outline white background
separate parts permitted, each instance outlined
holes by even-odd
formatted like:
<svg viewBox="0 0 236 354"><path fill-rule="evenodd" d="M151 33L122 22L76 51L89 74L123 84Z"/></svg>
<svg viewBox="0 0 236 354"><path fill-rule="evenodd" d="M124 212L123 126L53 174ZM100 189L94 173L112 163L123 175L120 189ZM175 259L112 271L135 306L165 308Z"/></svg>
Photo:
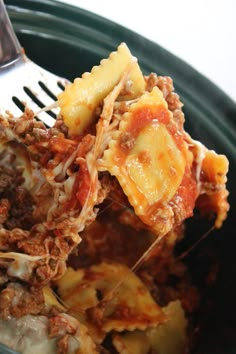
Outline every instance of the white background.
<svg viewBox="0 0 236 354"><path fill-rule="evenodd" d="M215 83L236 101L236 0L128 0L59 0L65 3L74 5L93 12L123 25L128 28L133 30L152 40L186 61Z"/></svg>

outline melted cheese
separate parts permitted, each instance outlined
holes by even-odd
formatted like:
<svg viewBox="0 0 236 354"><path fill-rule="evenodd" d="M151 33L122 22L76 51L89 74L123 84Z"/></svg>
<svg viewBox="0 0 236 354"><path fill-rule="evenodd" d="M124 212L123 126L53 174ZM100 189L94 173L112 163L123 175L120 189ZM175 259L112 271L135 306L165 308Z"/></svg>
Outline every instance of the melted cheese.
<svg viewBox="0 0 236 354"><path fill-rule="evenodd" d="M24 354L43 354L52 354L57 353L56 344L56 338L50 339L48 336L48 321L47 317L43 316L34 316L29 315L21 317L20 319L13 318L5 321L0 319L0 342L7 346Z"/></svg>
<svg viewBox="0 0 236 354"><path fill-rule="evenodd" d="M23 280L28 280L31 276L33 268L36 267L38 261L42 259L43 259L43 257L37 256L31 256L24 254L13 252L0 252L0 263L4 263L8 266L7 269L7 275L19 278Z"/></svg>
<svg viewBox="0 0 236 354"><path fill-rule="evenodd" d="M71 316L65 313L57 315L59 322L63 321L65 325L64 331L62 327L62 332L52 338L48 335L48 330L49 324L47 316L39 316L27 315L20 318L12 318L8 320L0 320L0 342L12 349L19 351L23 354L54 354L58 353L58 348L57 343L60 338L66 334L68 327L73 334L67 334L68 338L68 349L67 354L97 354L96 348L94 343L88 334L87 328Z"/></svg>

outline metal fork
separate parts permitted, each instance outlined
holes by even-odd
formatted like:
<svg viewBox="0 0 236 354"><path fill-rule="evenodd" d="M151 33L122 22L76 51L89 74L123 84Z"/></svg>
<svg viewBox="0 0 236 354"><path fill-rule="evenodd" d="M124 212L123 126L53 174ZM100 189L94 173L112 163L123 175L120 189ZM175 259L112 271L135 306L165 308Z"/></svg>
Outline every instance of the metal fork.
<svg viewBox="0 0 236 354"><path fill-rule="evenodd" d="M55 75L42 68L29 59L25 54L17 38L3 2L3 0L0 0L0 115L9 112L16 117L21 115L26 106L32 109L37 114L37 118L45 123L49 127L54 126L56 115L59 113L56 107L52 108L46 112L41 110L46 106L52 106L57 99L57 95L61 92L69 81L64 78Z"/></svg>

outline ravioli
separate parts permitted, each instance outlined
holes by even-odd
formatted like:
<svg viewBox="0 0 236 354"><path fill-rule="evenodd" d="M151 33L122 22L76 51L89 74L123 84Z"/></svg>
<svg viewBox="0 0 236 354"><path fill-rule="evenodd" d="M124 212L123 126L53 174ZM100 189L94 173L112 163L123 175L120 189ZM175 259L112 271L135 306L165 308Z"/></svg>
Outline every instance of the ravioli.
<svg viewBox="0 0 236 354"><path fill-rule="evenodd" d="M161 91L155 86L151 92L143 94L138 100L129 107L128 112L124 113L118 129L113 135L108 147L99 163L99 169L103 171L107 170L118 179L121 186L136 214L160 236L167 233L172 228L172 223L167 223L163 229L157 219L159 218L173 217L173 213L168 204L177 193L187 168L192 161L192 154L189 152L184 133L179 131L170 111L168 111L167 103L164 99Z"/></svg>
<svg viewBox="0 0 236 354"><path fill-rule="evenodd" d="M58 96L58 103L64 120L69 129L71 135L78 135L83 133L85 129L89 127L93 123L97 106L101 104L103 100L118 82L124 71L132 64L132 69L129 78L129 82L126 95L124 95L123 100L127 97L131 99L137 96L145 90L145 82L143 76L135 58L131 54L126 44L122 43L118 48L117 51L110 54L109 58L101 61L100 66L95 66L90 73L84 73L82 78L77 78L72 85L68 85L63 93Z"/></svg>
<svg viewBox="0 0 236 354"><path fill-rule="evenodd" d="M69 268L64 276L56 282L60 296L72 313L82 312L91 309L100 309L102 314L98 320L100 330L106 333L115 330L119 332L125 330L144 329L164 322L166 317L163 313L161 309L151 296L148 290L138 277L133 273L125 265L114 263L116 264L101 263L101 264L92 266L87 269L79 269L75 271ZM104 303L100 301L100 297L105 298ZM119 289L116 290L116 284L120 283Z"/></svg>
<svg viewBox="0 0 236 354"><path fill-rule="evenodd" d="M122 334L114 335L113 339L113 343L119 354L147 354L153 351L162 354L183 354L187 344L187 322L180 302L178 300L169 303L163 310L168 317L168 319L166 323L151 329L148 329L144 332L138 331L130 332L126 332Z"/></svg>

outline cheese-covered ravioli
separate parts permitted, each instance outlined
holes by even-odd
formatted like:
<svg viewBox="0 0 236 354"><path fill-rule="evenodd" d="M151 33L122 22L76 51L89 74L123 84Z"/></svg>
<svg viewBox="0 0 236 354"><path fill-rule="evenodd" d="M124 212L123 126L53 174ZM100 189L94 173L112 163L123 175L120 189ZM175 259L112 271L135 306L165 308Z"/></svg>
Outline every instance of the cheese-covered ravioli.
<svg viewBox="0 0 236 354"><path fill-rule="evenodd" d="M127 196L136 214L159 235L164 235L172 228L174 220L174 211L172 207L171 202L176 195L185 175L191 164L192 160L192 153L188 151L188 146L185 140L185 133L178 131L176 123L173 119L172 114L168 109L167 104L163 97L162 92L155 86L153 90L142 95L138 101L132 104L127 112L123 114L118 131L114 133L113 138L104 154L101 164L101 170L107 170L117 178L124 192Z"/></svg>

